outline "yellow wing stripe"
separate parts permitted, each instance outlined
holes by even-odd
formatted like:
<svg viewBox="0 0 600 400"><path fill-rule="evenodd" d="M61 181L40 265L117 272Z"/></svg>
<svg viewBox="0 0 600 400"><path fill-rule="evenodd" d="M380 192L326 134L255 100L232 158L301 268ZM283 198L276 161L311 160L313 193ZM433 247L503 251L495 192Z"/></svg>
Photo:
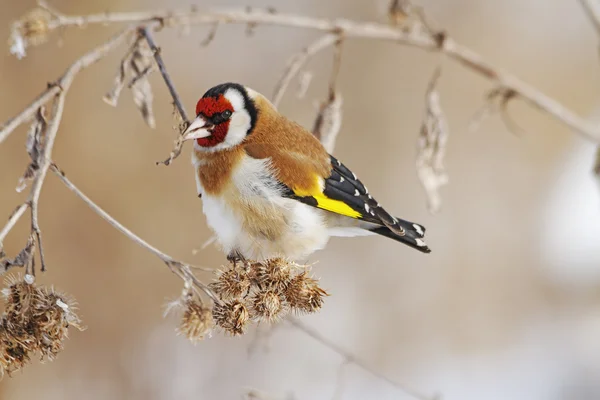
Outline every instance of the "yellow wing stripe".
<svg viewBox="0 0 600 400"><path fill-rule="evenodd" d="M319 196L313 196L317 201L317 207L322 209L336 213L342 215L354 218L358 218L362 217L362 214L356 211L349 206L345 203L341 201L331 199L323 195Z"/></svg>
<svg viewBox="0 0 600 400"><path fill-rule="evenodd" d="M342 201L332 199L326 196L322 191L319 184L319 178L315 176L315 185L311 188L307 190L307 189L294 188L293 191L296 196L303 197L311 197L315 199L317 203L317 207L334 213L353 218L361 218L362 214L358 212Z"/></svg>

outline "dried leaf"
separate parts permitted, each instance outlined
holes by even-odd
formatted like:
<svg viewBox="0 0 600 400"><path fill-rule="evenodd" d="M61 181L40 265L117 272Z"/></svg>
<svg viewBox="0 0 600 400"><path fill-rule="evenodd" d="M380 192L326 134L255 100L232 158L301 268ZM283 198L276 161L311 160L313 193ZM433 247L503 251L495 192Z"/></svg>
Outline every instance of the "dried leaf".
<svg viewBox="0 0 600 400"><path fill-rule="evenodd" d="M438 212L441 206L441 198L438 189L449 181L443 164L446 144L449 133L447 122L441 107L439 93L437 90L436 85L441 72L439 68L435 71L426 94L426 111L418 142L418 153L416 162L417 172L419 178L426 192L428 200L427 202L429 211L433 213Z"/></svg>
<svg viewBox="0 0 600 400"><path fill-rule="evenodd" d="M47 125L47 121L44 115L44 108L42 105L38 110L34 117L27 134L26 149L30 157L31 161L23 175L19 180L16 189L17 192L22 192L26 187L28 182L35 177L42 161L44 141Z"/></svg>
<svg viewBox="0 0 600 400"><path fill-rule="evenodd" d="M145 121L151 128L155 128L155 120L152 107L153 99L153 93L146 71L153 66L154 61L152 52L146 44L146 42L137 42L138 44L132 54L131 65L134 75L134 80L131 87L133 94L134 102L141 113Z"/></svg>
<svg viewBox="0 0 600 400"><path fill-rule="evenodd" d="M14 267L24 267L33 261L33 255L35 248L35 242L33 236L30 236L26 245L17 255L15 258L11 259L4 256L0 258L0 275Z"/></svg>
<svg viewBox="0 0 600 400"><path fill-rule="evenodd" d="M108 104L114 107L118 106L117 105L120 94L125 85L126 78L132 74L131 69L131 57L132 55L130 51L122 60L120 64L119 69L114 79L113 84L109 92L104 95L103 100Z"/></svg>
<svg viewBox="0 0 600 400"><path fill-rule="evenodd" d="M334 148L337 136L341 128L342 118L342 96L338 93L332 92L328 99L320 105L318 113L313 128L313 134L318 138L329 153L332 153Z"/></svg>
<svg viewBox="0 0 600 400"><path fill-rule="evenodd" d="M214 39L218 30L219 24L219 22L217 22L212 25L206 38L201 42L201 46L204 47L208 46Z"/></svg>

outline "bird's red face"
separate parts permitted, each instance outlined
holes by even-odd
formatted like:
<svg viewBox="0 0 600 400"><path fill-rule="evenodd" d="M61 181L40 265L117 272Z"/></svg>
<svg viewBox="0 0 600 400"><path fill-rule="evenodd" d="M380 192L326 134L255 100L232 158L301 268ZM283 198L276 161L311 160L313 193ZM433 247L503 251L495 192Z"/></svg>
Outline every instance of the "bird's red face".
<svg viewBox="0 0 600 400"><path fill-rule="evenodd" d="M226 83L214 87L207 91L197 103L196 108L196 116L184 133L184 140L195 140L197 150L212 152L224 150L240 144L253 129L257 118L257 110L253 100L248 93L249 89L235 83Z"/></svg>
<svg viewBox="0 0 600 400"><path fill-rule="evenodd" d="M209 128L210 136L202 137L196 139L197 144L202 147L213 147L224 141L228 131L230 122L230 118L234 111L233 106L223 94L219 94L216 98L210 97L203 97L197 102L196 109L196 115L205 119L212 127Z"/></svg>

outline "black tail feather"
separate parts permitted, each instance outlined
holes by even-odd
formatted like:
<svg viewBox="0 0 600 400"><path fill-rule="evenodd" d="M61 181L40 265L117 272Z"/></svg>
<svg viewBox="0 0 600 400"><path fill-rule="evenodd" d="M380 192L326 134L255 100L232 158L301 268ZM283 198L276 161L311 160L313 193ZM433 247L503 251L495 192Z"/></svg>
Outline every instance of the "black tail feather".
<svg viewBox="0 0 600 400"><path fill-rule="evenodd" d="M413 223L401 220L399 220L400 224L405 230L405 235L402 236L383 226L369 229L372 232L389 238L400 242L424 253L430 253L431 251L427 245L422 239L425 229L421 225L415 224L419 229L412 227Z"/></svg>

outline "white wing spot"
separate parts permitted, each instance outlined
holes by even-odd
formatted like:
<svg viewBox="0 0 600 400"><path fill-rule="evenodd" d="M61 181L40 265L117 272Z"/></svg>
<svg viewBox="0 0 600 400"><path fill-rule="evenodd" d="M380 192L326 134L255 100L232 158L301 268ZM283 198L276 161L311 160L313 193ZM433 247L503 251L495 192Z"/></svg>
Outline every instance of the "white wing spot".
<svg viewBox="0 0 600 400"><path fill-rule="evenodd" d="M425 247L427 246L426 244L423 240L416 238L418 239L415 239L417 246L421 247Z"/></svg>
<svg viewBox="0 0 600 400"><path fill-rule="evenodd" d="M369 207L368 204L364 204L364 209L365 207L366 212L371 212Z"/></svg>
<svg viewBox="0 0 600 400"><path fill-rule="evenodd" d="M357 178L356 174L352 173L353 177L354 180L358 180L358 176Z"/></svg>
<svg viewBox="0 0 600 400"><path fill-rule="evenodd" d="M340 183L345 181L344 180L344 179L341 175L340 177L340 182L339 180Z"/></svg>
<svg viewBox="0 0 600 400"><path fill-rule="evenodd" d="M356 188L355 191L354 196L360 196L360 194L358 190Z"/></svg>
<svg viewBox="0 0 600 400"><path fill-rule="evenodd" d="M424 234L423 230L421 226L417 224L413 224L413 226L415 230L418 234L422 236L423 234L424 236Z"/></svg>
<svg viewBox="0 0 600 400"><path fill-rule="evenodd" d="M342 165L340 161L338 159L337 161L336 159L338 166L341 166Z"/></svg>

